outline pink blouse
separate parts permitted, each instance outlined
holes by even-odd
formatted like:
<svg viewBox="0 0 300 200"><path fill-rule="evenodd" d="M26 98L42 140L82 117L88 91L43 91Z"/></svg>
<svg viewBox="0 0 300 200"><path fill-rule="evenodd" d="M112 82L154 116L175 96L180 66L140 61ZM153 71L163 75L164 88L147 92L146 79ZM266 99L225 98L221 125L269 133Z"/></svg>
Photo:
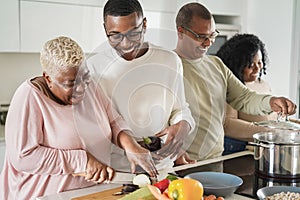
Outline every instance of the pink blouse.
<svg viewBox="0 0 300 200"><path fill-rule="evenodd" d="M73 177L71 173L81 172L85 171L87 160L86 151L90 152L100 161L110 165L110 156L111 140L116 144L117 135L120 131L129 129L122 117L114 110L101 89L92 82L86 91L84 100L77 105L60 105L47 97L27 79L17 90L11 102L5 128L6 140L6 152L3 170L0 177L0 199L6 200L15 199L35 199L36 197L89 186L95 183L85 181L83 177Z"/></svg>

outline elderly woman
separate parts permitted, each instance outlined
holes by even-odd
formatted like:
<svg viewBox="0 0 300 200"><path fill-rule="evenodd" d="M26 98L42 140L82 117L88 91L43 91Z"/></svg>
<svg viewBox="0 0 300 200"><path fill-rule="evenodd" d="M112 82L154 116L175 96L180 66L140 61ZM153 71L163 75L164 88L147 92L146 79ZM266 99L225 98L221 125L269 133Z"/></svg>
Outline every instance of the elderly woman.
<svg viewBox="0 0 300 200"><path fill-rule="evenodd" d="M32 199L36 197L68 190L90 186L113 178L114 170L109 167L111 142L124 149L128 158L131 162L133 172L137 163L154 177L157 173L153 161L148 150L143 148L125 132L130 130L125 122L118 113L114 110L98 85L91 80L88 69L84 65L84 53L77 43L68 37L59 37L45 43L40 59L43 67L43 76L35 77L24 82L16 91L11 103L6 122L6 156L3 170L0 179L0 199ZM85 177L75 177L71 174L85 172Z"/></svg>
<svg viewBox="0 0 300 200"><path fill-rule="evenodd" d="M249 88L261 94L271 94L271 88L267 82L262 79L262 75L266 75L266 67L268 63L268 58L264 43L255 35L251 34L237 34L227 41L220 49L217 54L239 80ZM226 115L224 124L225 136L224 154L232 153L237 151L244 150L245 143L239 140L252 140L252 135L257 132L270 131L266 128L257 126L251 122L276 119L276 113L272 113L269 115L250 115L234 109L229 105L227 105Z"/></svg>

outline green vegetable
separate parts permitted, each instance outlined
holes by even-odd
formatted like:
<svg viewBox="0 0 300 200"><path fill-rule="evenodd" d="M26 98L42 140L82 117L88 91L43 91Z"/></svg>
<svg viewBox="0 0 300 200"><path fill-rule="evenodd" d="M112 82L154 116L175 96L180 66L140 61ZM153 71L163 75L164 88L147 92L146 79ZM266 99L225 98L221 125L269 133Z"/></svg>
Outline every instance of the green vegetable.
<svg viewBox="0 0 300 200"><path fill-rule="evenodd" d="M147 200L156 200L156 199L152 194L148 188L149 187L145 187L141 188L131 193L126 195L123 197L117 200L136 200L140 199Z"/></svg>

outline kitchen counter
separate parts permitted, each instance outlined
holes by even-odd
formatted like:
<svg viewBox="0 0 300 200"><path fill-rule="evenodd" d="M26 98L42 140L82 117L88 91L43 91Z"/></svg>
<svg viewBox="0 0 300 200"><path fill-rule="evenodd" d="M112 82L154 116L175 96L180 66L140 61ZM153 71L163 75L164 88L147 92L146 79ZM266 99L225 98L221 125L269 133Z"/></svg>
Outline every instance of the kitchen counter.
<svg viewBox="0 0 300 200"><path fill-rule="evenodd" d="M57 194L50 195L38 198L36 199L39 200L69 200L73 198L82 196L90 194L95 193L106 190L114 188L121 186L122 185L116 184L101 184L87 188L76 190L65 192L64 192ZM234 194L224 199L227 200L251 200L252 198L247 197L236 194Z"/></svg>
<svg viewBox="0 0 300 200"><path fill-rule="evenodd" d="M57 194L49 195L42 197L36 199L38 200L69 200L72 198L78 197L98 192L115 188L122 186L119 184L100 184L98 185L82 189L75 190L64 192ZM195 164L188 165L184 166L175 167L175 171L180 170L182 170L187 167L195 167L205 165L212 163L218 162L234 158L243 156L248 155L252 156L252 152L246 151L242 152L213 159L208 160L200 161ZM249 200L254 199L254 198L243 196L238 194L234 194L230 196L225 198L227 200Z"/></svg>

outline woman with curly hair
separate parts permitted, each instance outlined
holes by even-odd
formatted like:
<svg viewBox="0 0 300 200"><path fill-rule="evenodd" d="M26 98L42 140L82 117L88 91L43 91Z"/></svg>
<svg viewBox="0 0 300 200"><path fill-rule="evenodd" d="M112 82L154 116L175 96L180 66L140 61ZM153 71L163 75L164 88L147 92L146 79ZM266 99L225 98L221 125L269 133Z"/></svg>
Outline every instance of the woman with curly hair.
<svg viewBox="0 0 300 200"><path fill-rule="evenodd" d="M237 34L227 41L220 49L217 53L217 56L221 58L225 64L234 74L239 80L249 88L261 94L271 94L271 89L268 83L262 79L262 75L266 75L268 61L268 57L264 43L256 36L252 34ZM225 136L224 147L224 154L232 153L238 151L245 150L245 142L240 141L242 140L251 141L254 133L270 130L263 127L255 126L252 122L275 119L277 114L273 113L269 115L262 116L246 114L240 111L235 110L228 104L227 107L224 125Z"/></svg>

